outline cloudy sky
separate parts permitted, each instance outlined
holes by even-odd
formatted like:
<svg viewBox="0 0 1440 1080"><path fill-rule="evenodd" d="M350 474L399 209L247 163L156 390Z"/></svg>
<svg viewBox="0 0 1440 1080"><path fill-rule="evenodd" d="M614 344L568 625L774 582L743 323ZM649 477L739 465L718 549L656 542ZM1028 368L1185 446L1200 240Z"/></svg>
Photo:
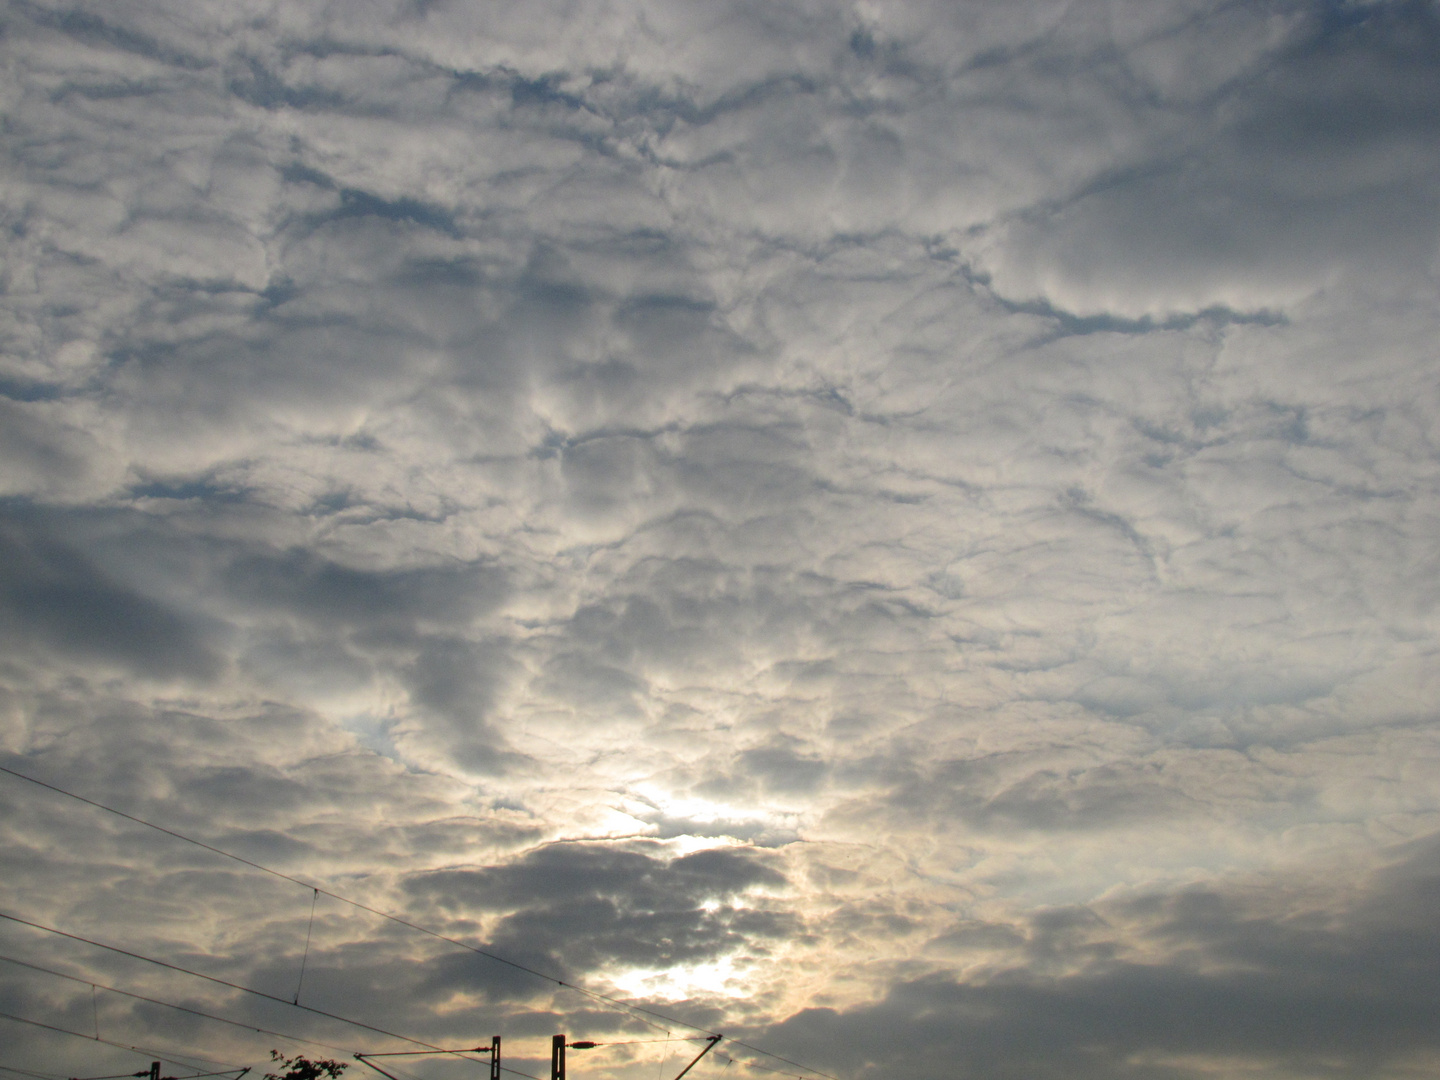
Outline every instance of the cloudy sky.
<svg viewBox="0 0 1440 1080"><path fill-rule="evenodd" d="M570 1056L575 1079L669 1080L699 1048L695 1028L727 1035L693 1078L1124 1080L1434 1076L1440 1061L1440 7L1421 0L8 0L0 5L0 767L0 1058L1 1076L91 1077L163 1066L170 1076L267 1063L270 1050L336 1058L415 1046L287 1002L446 1048L505 1039L506 1065L545 1076L552 1033L613 1044ZM36 778L320 887L319 894L14 776ZM343 896L591 991L587 995L372 915ZM473 1080L483 1064L400 1058L407 1079ZM51 933L122 947L259 995Z"/></svg>

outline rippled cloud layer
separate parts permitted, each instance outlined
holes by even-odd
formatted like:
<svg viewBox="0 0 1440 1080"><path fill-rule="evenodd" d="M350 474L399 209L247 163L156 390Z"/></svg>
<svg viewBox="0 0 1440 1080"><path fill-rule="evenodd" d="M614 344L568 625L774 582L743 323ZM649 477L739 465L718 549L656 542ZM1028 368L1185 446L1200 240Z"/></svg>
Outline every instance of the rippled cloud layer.
<svg viewBox="0 0 1440 1080"><path fill-rule="evenodd" d="M0 1065L52 1077L134 1072L163 1051L175 1075L267 1062L269 1048L330 1057L410 1045L295 1004L438 1045L473 1046L501 1033L515 1068L541 1073L552 1033L615 1044L574 1054L576 1076L673 1076L698 1048L685 1025L729 1035L694 1074L768 1069L851 1078L1419 1075L1436 1066L1436 837L1440 828L1437 273L1440 236L1440 12L1422 2L579 3L15 1L1 13L0 764L320 887L319 893L2 774L0 912L209 976L209 981L8 919L0 930ZM421 1080L459 1080L481 1065L415 1058ZM481 950L481 955L343 902L343 896Z"/></svg>

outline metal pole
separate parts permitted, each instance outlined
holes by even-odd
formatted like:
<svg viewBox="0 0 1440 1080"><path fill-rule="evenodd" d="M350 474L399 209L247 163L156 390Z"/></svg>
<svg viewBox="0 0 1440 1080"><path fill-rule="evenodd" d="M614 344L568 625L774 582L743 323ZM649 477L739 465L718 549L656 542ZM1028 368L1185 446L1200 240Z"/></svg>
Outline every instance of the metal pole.
<svg viewBox="0 0 1440 1080"><path fill-rule="evenodd" d="M150 1068L149 1075L150 1080L160 1080L160 1069L161 1063L158 1061L153 1061Z"/></svg>
<svg viewBox="0 0 1440 1080"><path fill-rule="evenodd" d="M708 1037L707 1043L690 1063L685 1066L675 1078L675 1080L680 1080L721 1040L722 1035L718 1034L713 1034Z"/></svg>
<svg viewBox="0 0 1440 1080"><path fill-rule="evenodd" d="M565 1080L565 1063L566 1035L558 1034L552 1037L552 1055L551 1080Z"/></svg>
<svg viewBox="0 0 1440 1080"><path fill-rule="evenodd" d="M490 1070L490 1080L500 1080L501 1066L501 1036L492 1036Z"/></svg>

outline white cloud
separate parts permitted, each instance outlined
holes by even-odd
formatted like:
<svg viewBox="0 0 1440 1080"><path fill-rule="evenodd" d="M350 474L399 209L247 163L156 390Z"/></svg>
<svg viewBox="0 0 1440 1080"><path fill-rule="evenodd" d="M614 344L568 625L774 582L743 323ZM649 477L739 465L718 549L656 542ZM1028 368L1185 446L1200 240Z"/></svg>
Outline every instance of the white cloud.
<svg viewBox="0 0 1440 1080"><path fill-rule="evenodd" d="M1225 950L1202 919L1161 942L1157 912L1247 885L1282 930L1324 893L1360 963L1383 918L1340 887L1387 846L1433 833L1435 599L1433 11L1415 4L562 4L512 11L462 3L142 4L17 4L7 14L0 541L0 746L12 764L536 966L662 1000L694 1022L746 1033L845 1077L900 1066L940 1076L954 1048L922 1018L990 1010L1001 1032L964 1067L996 1074L1122 1069L1179 1076L1301 1061L1277 1019L1304 997L1267 996L1251 1042L1196 1050L1155 1010L1083 1063L1077 1029L1025 1027L1036 1001L1108 1009L1145 981L1233 1011L1244 987L1185 967ZM447 1044L493 1026L540 1068L549 1032L640 1032L638 1021L351 913L308 909L309 895L50 805L9 782L4 908L289 994L311 930L314 1001ZM56 962L358 1049L379 1041L66 946ZM105 1000L88 1022L252 1060L262 1042ZM85 993L19 970L0 972L9 1012L85 1026ZM587 1069L651 1076L664 1050L618 1051ZM1412 1059L1371 1059L1357 1024L1335 1058L1399 1075ZM1296 937L1269 970L1277 985L1319 954ZM80 1050L27 1033L21 1068ZM894 1021L919 1044L870 1049L871 1025ZM74 1076L125 1070L119 1053L75 1060ZM35 959L43 940L9 927L0 948ZM694 868L715 864L746 885L726 892Z"/></svg>

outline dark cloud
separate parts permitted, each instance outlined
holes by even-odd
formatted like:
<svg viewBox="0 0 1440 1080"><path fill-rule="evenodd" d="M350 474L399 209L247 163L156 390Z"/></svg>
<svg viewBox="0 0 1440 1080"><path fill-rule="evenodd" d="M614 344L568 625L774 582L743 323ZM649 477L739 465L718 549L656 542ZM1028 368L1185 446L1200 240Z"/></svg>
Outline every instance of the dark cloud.
<svg viewBox="0 0 1440 1080"><path fill-rule="evenodd" d="M85 455L73 433L58 431L41 417L33 405L27 407L25 400L27 388L16 387L0 400L0 453L4 454L10 475L7 494L20 494L40 489L57 480L61 482L81 476L85 471Z"/></svg>
<svg viewBox="0 0 1440 1080"><path fill-rule="evenodd" d="M1440 62L1440 27L1432 4L1394 3L1347 9L1352 17L1341 17L1333 4L1293 10L1299 25L1263 66L1221 88L1189 145L1100 177L1060 205L1026 213L988 259L997 269L996 285L1004 294L1044 297L1062 309L1081 314L1166 315L1220 305L1236 311L1276 310L1344 275L1408 274L1430 262L1440 230L1440 191L1434 184L1435 71Z"/></svg>
<svg viewBox="0 0 1440 1080"><path fill-rule="evenodd" d="M801 797L812 795L825 780L828 768L824 760L812 752L808 753L798 739L777 734L761 745L751 747L739 753L731 770L698 783L694 789L701 794L724 798L748 791L783 797Z"/></svg>
<svg viewBox="0 0 1440 1080"><path fill-rule="evenodd" d="M492 644L478 646L464 640L432 638L421 643L416 659L404 673L416 705L425 709L432 722L425 725L421 740L435 739L444 754L462 768L480 774L496 774L525 759L508 748L504 737L489 720L498 690L505 684L511 662L504 647Z"/></svg>
<svg viewBox="0 0 1440 1080"><path fill-rule="evenodd" d="M1430 912L1437 873L1433 837L1388 871L1376 874L1358 896L1339 909L1266 910L1279 893L1228 894L1215 888L1158 895L1092 910L1056 911L1033 918L1024 946L1014 928L984 933L979 940L1002 956L981 979L960 982L943 975L900 983L881 1002L846 1011L804 1011L768 1035L796 1054L828 1058L833 1069L859 1066L860 1076L904 1070L918 1076L978 1075L1187 1077L1209 1075L1214 1068L1240 1067L1299 1072L1338 1069L1370 1074L1412 1067L1435 1053L1435 953L1440 944ZM845 1062L830 1047L856 1046L858 1059ZM1150 943L1163 945L1162 951L1146 957ZM956 931L974 942L975 930ZM1060 969L1043 975L1045 963Z"/></svg>
<svg viewBox="0 0 1440 1080"><path fill-rule="evenodd" d="M1435 311L1435 11L1431 4L1089 0L992 4L671 0L651 4L28 0L5 8L0 244L0 748L7 763L520 961L724 1030L773 1037L828 1071L1174 1077L1235 1071L1401 1075L1425 1058L1428 847L1359 886L1338 870L1435 828ZM554 1030L639 1031L639 1019L379 918L284 883L0 782L1 905L293 997L302 962L314 1001L450 1046L501 1031L535 1072ZM267 1044L3 971L16 1007L262 1065ZM54 941L57 962L355 1050L384 1040ZM586 1068L624 1080L664 1074L669 1044L637 1044L588 1057ZM122 1050L74 1047L67 1076L134 1072ZM32 1030L7 1064L54 1073L64 1053ZM48 947L11 927L4 948Z"/></svg>
<svg viewBox="0 0 1440 1080"><path fill-rule="evenodd" d="M600 896L629 907L657 909L671 902L694 907L706 899L727 897L757 886L780 887L785 879L759 857L745 852L713 848L674 858L664 858L660 844L618 847L601 844L565 844L548 845L507 866L470 871L443 871L418 877L409 884L410 891L434 894L443 887L453 903L469 904L493 910L515 909L547 897Z"/></svg>
<svg viewBox="0 0 1440 1080"><path fill-rule="evenodd" d="M224 662L207 639L216 637L216 628L207 620L178 612L112 579L45 525L28 515L10 515L0 530L0 629L14 652L41 647L72 658L116 665L142 676L182 677L207 681L218 675Z"/></svg>
<svg viewBox="0 0 1440 1080"><path fill-rule="evenodd" d="M1194 810L1194 804L1170 779L1159 762L1146 766L1140 762L1052 764L1047 766L1023 755L1002 758L942 762L910 775L892 789L885 802L896 810L938 823L961 823L980 830L1033 830L1046 833L1135 825Z"/></svg>
<svg viewBox="0 0 1440 1080"><path fill-rule="evenodd" d="M544 971L581 973L615 963L651 968L692 963L742 949L764 948L764 940L792 936L798 924L792 912L735 905L738 897L756 888L781 889L786 877L753 853L719 848L668 858L659 844L608 845L563 843L537 848L516 861L494 867L437 871L408 879L406 891L446 910L503 912L490 937L491 946L504 955L534 959ZM488 970L483 962L461 957L446 962L447 979L464 979L470 970Z"/></svg>
<svg viewBox="0 0 1440 1080"><path fill-rule="evenodd" d="M462 623L493 608L504 597L505 587L501 574L488 568L460 566L370 570L344 566L304 550L242 554L226 568L226 587L232 596L268 611L287 611L328 627L343 626L382 635L387 624L413 625L418 622L438 625Z"/></svg>

